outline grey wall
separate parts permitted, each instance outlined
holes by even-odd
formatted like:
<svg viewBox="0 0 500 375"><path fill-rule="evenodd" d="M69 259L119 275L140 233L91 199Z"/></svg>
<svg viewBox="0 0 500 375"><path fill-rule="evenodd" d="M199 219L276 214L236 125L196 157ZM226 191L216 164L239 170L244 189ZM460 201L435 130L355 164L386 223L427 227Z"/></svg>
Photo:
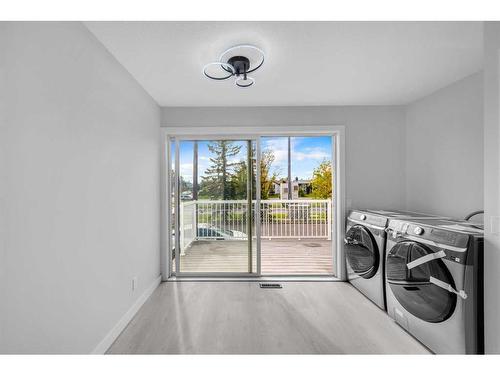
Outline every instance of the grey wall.
<svg viewBox="0 0 500 375"><path fill-rule="evenodd" d="M483 91L482 73L477 73L444 88L407 106L405 150L406 168L406 207L411 210L463 218L467 213L483 208Z"/></svg>
<svg viewBox="0 0 500 375"><path fill-rule="evenodd" d="M90 353L159 274L159 134L160 112L158 106L90 33L81 23L7 23L0 23L0 121L0 210L1 322L0 351L16 353ZM132 291L131 278L138 276L138 290Z"/></svg>
<svg viewBox="0 0 500 375"><path fill-rule="evenodd" d="M484 48L485 55L484 70L484 198L485 220L485 246L484 250L485 264L485 336L486 352L500 354L500 321L497 316L500 309L500 256L500 143L500 124L499 107L500 99L499 90L500 78L499 74L500 68L499 54L500 50L500 22L486 22L484 32L485 43Z"/></svg>
<svg viewBox="0 0 500 375"><path fill-rule="evenodd" d="M346 129L346 192L347 208L352 207L391 208L404 208L404 160L401 156L404 150L401 140L404 136L404 125L405 117L404 106L351 106L349 107L202 107L163 107L162 112L162 126L219 126L223 127L240 126L264 126L291 125L344 125Z"/></svg>

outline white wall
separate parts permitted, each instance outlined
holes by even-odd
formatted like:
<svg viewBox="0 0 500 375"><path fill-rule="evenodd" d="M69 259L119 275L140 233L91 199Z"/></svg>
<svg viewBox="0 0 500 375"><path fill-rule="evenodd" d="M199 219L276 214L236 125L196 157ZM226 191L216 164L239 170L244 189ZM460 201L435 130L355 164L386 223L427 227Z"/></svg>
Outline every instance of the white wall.
<svg viewBox="0 0 500 375"><path fill-rule="evenodd" d="M0 234L0 330L0 352L87 353L95 347L159 274L159 134L160 112L156 104L80 23L0 23ZM466 212L481 207L482 191L480 166L483 161L476 151L482 147L480 128L481 118L481 75L474 75L407 106L200 108L172 107L162 109L162 126L202 126L344 125L346 129L346 196L352 207L403 208L461 216ZM494 216L500 216L498 162L499 151L498 81L500 26L489 24L486 35L484 165L486 224ZM500 353L500 327L494 314L500 307L497 271L500 267L500 238L487 230L486 238L487 306L487 349ZM139 278L139 289L132 293L131 280L134 275ZM425 180L438 183L418 185Z"/></svg>
<svg viewBox="0 0 500 375"><path fill-rule="evenodd" d="M485 220L485 245L484 249L485 267L485 338L486 352L500 354L500 321L497 316L500 309L500 256L500 140L500 122L499 109L500 97L499 92L500 78L499 74L500 64L499 54L500 50L500 22L486 22L484 32L484 50L485 54L484 71L484 198Z"/></svg>
<svg viewBox="0 0 500 375"><path fill-rule="evenodd" d="M344 125L346 129L346 194L347 206L365 208L404 208L404 160L400 157L403 153L403 146L401 142L403 138L405 115L403 106L349 106L347 107L179 107L163 107L162 112L162 126L219 126L223 127L240 126L255 126L302 125L306 127L310 125Z"/></svg>
<svg viewBox="0 0 500 375"><path fill-rule="evenodd" d="M0 23L0 102L2 106L0 135L1 161L0 207L2 286L1 310L2 320L0 352L25 353L90 353L159 274L159 107L81 23ZM131 280L134 275L138 277L138 289L132 293Z"/></svg>
<svg viewBox="0 0 500 375"><path fill-rule="evenodd" d="M407 106L405 151L406 167L406 207L410 210L463 218L468 213L483 208L483 92L482 73L476 73L444 88Z"/></svg>

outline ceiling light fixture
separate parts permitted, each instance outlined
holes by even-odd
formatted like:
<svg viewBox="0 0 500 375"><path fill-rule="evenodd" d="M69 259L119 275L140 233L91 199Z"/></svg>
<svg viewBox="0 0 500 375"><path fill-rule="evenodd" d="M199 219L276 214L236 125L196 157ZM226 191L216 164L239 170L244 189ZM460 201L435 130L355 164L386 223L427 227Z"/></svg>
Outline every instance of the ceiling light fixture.
<svg viewBox="0 0 500 375"><path fill-rule="evenodd" d="M231 77L235 77L235 85L242 88L247 88L251 86L255 83L255 79L249 76L248 73L254 72L263 65L265 56L262 50L252 45L238 45L228 49L221 54L218 61L206 64L203 68L203 74L210 79L219 80L225 80Z"/></svg>

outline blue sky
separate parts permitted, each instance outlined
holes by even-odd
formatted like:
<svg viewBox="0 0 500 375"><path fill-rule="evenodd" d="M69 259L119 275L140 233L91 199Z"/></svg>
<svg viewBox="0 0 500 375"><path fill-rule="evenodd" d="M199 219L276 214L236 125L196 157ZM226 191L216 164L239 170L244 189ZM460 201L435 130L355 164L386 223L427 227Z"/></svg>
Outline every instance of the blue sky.
<svg viewBox="0 0 500 375"><path fill-rule="evenodd" d="M331 137L291 137L291 170L292 178L298 177L300 179L311 179L314 168L324 159L331 160L332 154L332 146ZM261 146L263 150L268 149L272 150L275 158L273 165L279 172L280 177L287 177L287 153L288 141L286 137L263 137Z"/></svg>
<svg viewBox="0 0 500 375"><path fill-rule="evenodd" d="M314 169L323 159L331 160L332 154L332 146L331 137L326 136L322 137L291 137L292 153L292 178L307 179L311 178ZM272 169L279 173L279 177L286 177L287 173L287 137L263 137L261 146L262 150L268 149L272 151L275 158ZM185 180L192 181L193 159L193 141L180 141L180 166L181 174ZM209 159L211 156L207 146L210 141L198 141L198 152L199 160L198 165L200 182L206 168L210 165ZM235 144L242 146L240 152L232 161L240 161L246 159L246 151L247 143L244 141L236 141Z"/></svg>

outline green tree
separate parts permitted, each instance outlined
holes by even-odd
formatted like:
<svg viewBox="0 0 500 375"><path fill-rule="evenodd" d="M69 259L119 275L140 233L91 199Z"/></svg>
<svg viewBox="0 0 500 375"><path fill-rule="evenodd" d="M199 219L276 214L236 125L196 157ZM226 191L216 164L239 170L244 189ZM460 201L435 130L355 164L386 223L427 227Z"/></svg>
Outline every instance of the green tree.
<svg viewBox="0 0 500 375"><path fill-rule="evenodd" d="M233 141L223 140L210 142L207 149L214 155L210 159L211 165L206 169L200 185L200 195L204 196L210 199L220 199L227 200L235 198L234 177L236 173L235 169L239 162L230 162L231 158L239 154L242 145L235 145Z"/></svg>
<svg viewBox="0 0 500 375"><path fill-rule="evenodd" d="M331 162L325 159L314 169L313 173L313 177L311 181L312 189L312 197L319 199L328 199L332 197L332 169Z"/></svg>
<svg viewBox="0 0 500 375"><path fill-rule="evenodd" d="M234 199L242 200L247 198L247 163L241 160L235 167L235 172L232 178L232 186L234 190ZM251 196L254 197L254 194Z"/></svg>
<svg viewBox="0 0 500 375"><path fill-rule="evenodd" d="M277 179L277 171L272 171L272 165L275 159L274 155L271 150L265 150L261 152L260 171L261 199L265 200L268 199L273 188L273 184ZM233 178L233 185L235 189L235 199L245 199L247 196L247 162L241 162L236 167L236 171ZM253 171L252 175L255 182L255 159L253 159ZM252 198L255 198L255 187L253 185Z"/></svg>
<svg viewBox="0 0 500 375"><path fill-rule="evenodd" d="M260 169L261 199L265 200L268 199L273 189L273 184L277 181L279 172L278 170L271 171L273 162L275 161L275 156L271 150L267 149L262 152L261 157Z"/></svg>

